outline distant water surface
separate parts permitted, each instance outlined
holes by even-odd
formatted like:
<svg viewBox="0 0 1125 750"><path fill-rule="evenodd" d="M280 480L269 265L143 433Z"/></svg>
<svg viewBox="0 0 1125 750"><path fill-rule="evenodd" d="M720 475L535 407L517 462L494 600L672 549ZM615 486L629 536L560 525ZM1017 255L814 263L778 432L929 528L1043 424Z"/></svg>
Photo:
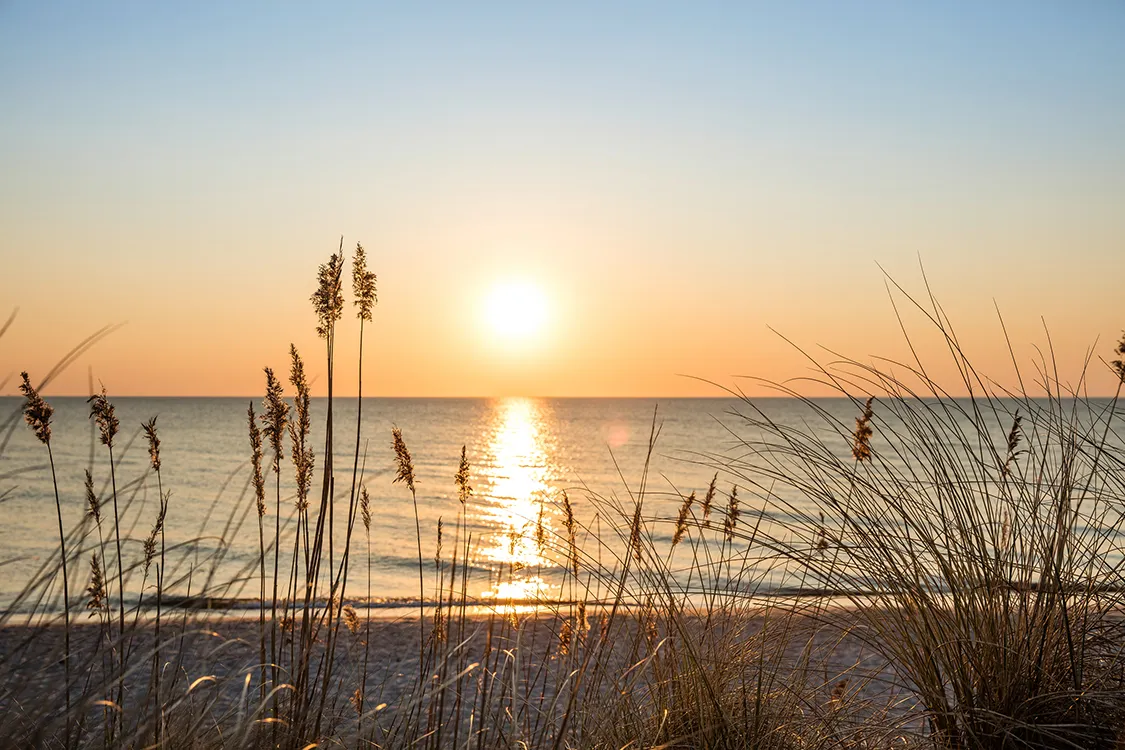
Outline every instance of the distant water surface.
<svg viewBox="0 0 1125 750"><path fill-rule="evenodd" d="M605 508L614 504L630 509L644 470L655 419L658 436L648 469L645 508L646 525L657 545L669 543L680 497L694 491L702 496L716 470L714 466L747 451L739 438L752 436L735 411L748 408L734 399L365 399L363 403L359 479L371 492L373 517L368 567L368 537L358 519L354 527L347 596L366 599L369 590L376 603L418 599L416 525L410 494L404 484L395 484L391 426L401 427L415 463L427 600L436 586L434 562L438 519L444 521L444 557L450 557L461 514L454 478L463 444L467 448L473 494L465 508L471 565L470 597L562 597L559 556L543 552L535 540L540 519L553 546L563 538L561 495L566 490L581 524L604 539L613 538L627 522ZM166 526L171 588L182 594L205 590L237 598L257 597L258 522L251 490L245 400L226 398L123 398L113 400L122 426L115 449L115 472L127 564L137 562L158 509L156 476L150 470L140 423L155 416L161 441L163 487L172 494ZM0 399L6 446L0 456L0 547L3 551L0 603L10 603L24 584L57 555L57 523L46 450L16 415L22 402L14 397ZM83 541L71 571L71 594L85 590L91 553L98 549L98 535L86 513L83 473L89 468L103 506L102 538L113 531L108 452L96 439L84 398L55 398L53 445L66 530ZM336 399L334 555L337 562L344 547L356 437L356 399ZM756 400L755 405L779 425L803 429L820 421L797 399ZM280 567L284 572L291 561L294 484L287 444L281 470L281 517L284 528ZM310 500L316 509L320 498L325 400L313 400L313 437L317 466ZM845 398L816 402L847 429L858 412ZM270 539L276 515L275 475L267 474L266 533ZM827 441L847 456L848 441L819 426ZM754 512L753 494L745 495L745 512ZM136 592L142 571L137 567L130 588ZM723 503L731 480L720 478Z"/></svg>

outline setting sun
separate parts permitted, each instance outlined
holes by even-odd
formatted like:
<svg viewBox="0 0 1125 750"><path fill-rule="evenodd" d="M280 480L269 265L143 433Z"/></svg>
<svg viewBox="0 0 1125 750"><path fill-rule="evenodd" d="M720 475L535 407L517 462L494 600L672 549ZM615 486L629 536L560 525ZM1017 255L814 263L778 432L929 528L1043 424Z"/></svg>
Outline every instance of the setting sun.
<svg viewBox="0 0 1125 750"><path fill-rule="evenodd" d="M494 285L489 291L484 304L484 321L490 333L500 339L508 340L533 338L540 333L547 319L548 307L546 297L540 287L533 283L521 280L501 282Z"/></svg>

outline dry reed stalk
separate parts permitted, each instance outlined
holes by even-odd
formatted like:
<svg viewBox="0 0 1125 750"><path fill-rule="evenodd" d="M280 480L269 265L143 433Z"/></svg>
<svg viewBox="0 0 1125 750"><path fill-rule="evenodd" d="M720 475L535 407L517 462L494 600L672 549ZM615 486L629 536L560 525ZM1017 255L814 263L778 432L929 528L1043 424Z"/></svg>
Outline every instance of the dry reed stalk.
<svg viewBox="0 0 1125 750"><path fill-rule="evenodd" d="M54 410L40 395L37 389L31 384L27 371L21 373L21 382L19 388L25 399L24 412L25 421L32 430L39 441L46 446L48 453L57 513L63 592L64 630L64 652L63 656L66 702L66 712L65 747L70 748L72 718L71 709L70 663L71 659L70 640L71 636L69 584L67 564L66 538L63 523L57 477L51 444L51 423Z"/></svg>
<svg viewBox="0 0 1125 750"><path fill-rule="evenodd" d="M281 476L280 466L284 453L283 441L289 419L290 408L284 397L283 387L270 366L263 368L266 379L266 391L263 402L262 426L262 435L268 442L272 452L271 464L275 477L275 534L273 542L273 569L270 617L270 657L272 679L275 686L279 682L280 666L277 607L278 597L281 502L281 492L280 488ZM274 708L274 717L276 718L278 700L275 693Z"/></svg>
<svg viewBox="0 0 1125 750"><path fill-rule="evenodd" d="M371 523L372 519L370 498L366 485L360 484L360 497L361 517L365 532L367 560L367 601L370 608L372 592ZM364 659L361 686L357 692L359 699L357 709L358 717L358 735L363 738L363 699L366 694L367 686L370 650L370 610L365 619Z"/></svg>
<svg viewBox="0 0 1125 750"><path fill-rule="evenodd" d="M392 484L404 482L411 494L416 524L416 533L418 553L419 598L419 670L423 662L425 640L424 625L424 601L425 597L424 588L420 522L416 494L414 469L411 455L403 437L401 429L394 425L392 429L392 447L395 455L396 471Z"/></svg>
<svg viewBox="0 0 1125 750"><path fill-rule="evenodd" d="M355 443L352 478L349 496L346 537L340 564L336 577L332 579L331 594L343 601L346 591L352 537L358 504L357 487L360 458L360 447L362 432L364 323L373 321L372 310L377 301L376 294L376 275L367 269L366 253L361 243L357 242L352 268L353 303L357 308L357 317L360 323L359 334L357 413ZM333 654L338 637L340 611L337 610L333 626L332 612L328 613L330 625L328 644L328 653ZM335 661L330 658L325 673L320 706L323 707ZM331 551L331 534L330 530L330 555Z"/></svg>
<svg viewBox="0 0 1125 750"><path fill-rule="evenodd" d="M333 536L334 505L333 498L334 477L333 473L334 367L335 323L341 319L344 304L341 279L344 260L341 237L339 251L330 256L328 262L319 266L317 289L310 298L317 318L317 335L326 341L327 397L325 441L320 505L312 541L306 580L300 642L301 654L297 680L293 695L296 708L295 724L298 737L307 733L308 714L316 691L309 682L312 654L316 641L316 632L322 623L319 615L315 619L312 611L313 601L318 585L322 558L327 536L328 580L333 581L334 563ZM318 711L314 720L312 735L318 735L322 714ZM328 607L325 612L330 622L333 608Z"/></svg>
<svg viewBox="0 0 1125 750"><path fill-rule="evenodd" d="M259 635L260 645L259 690L260 701L264 702L266 698L266 675L267 663L266 646L267 640L265 620L265 607L266 585L264 532L265 496L264 477L262 467L263 452L262 447L262 438L253 406L250 400L247 411L248 436L251 449L251 482L253 486L259 536L259 580L260 584L259 599Z"/></svg>
<svg viewBox="0 0 1125 750"><path fill-rule="evenodd" d="M159 560L156 573L156 606L154 630L153 670L151 678L154 701L154 741L158 747L161 741L161 729L160 710L161 702L160 679L160 660L161 648L160 637L162 613L162 602L166 564L165 526L170 495L164 492L162 485L160 446L161 442L156 429L157 416L141 425L148 447L150 464L157 477L160 507L149 545L152 549L151 554L146 546L146 567L155 551L156 534L159 534Z"/></svg>
<svg viewBox="0 0 1125 750"><path fill-rule="evenodd" d="M119 430L120 424L115 414L115 407L109 402L106 390L103 384L101 393L92 395L88 400L91 406L90 417L97 427L101 443L107 448L109 458L114 516L114 535L117 563L119 618L119 634L121 641L121 655L120 670L122 678L118 684L118 706L122 703L124 691L124 675L127 667L124 662L125 644L125 616L123 570L123 558L121 550L120 519L114 455L114 440ZM112 724L115 728L120 720L116 713ZM111 729L111 734L115 733L115 729Z"/></svg>
<svg viewBox="0 0 1125 750"><path fill-rule="evenodd" d="M467 458L467 446L463 444L457 471L454 477L459 502L461 506L458 527L455 538L454 567L450 585L450 611L452 611L454 579L456 578L457 544L463 539L461 599L459 620L458 641L463 640L465 628L465 607L466 603L469 566L469 542L467 524L467 504L474 492L470 482L470 465ZM458 675L455 688L454 716L459 718L463 700L463 675L465 660L463 656L459 654L458 663ZM460 730L460 721L455 719L453 734L453 747L458 745Z"/></svg>
<svg viewBox="0 0 1125 750"><path fill-rule="evenodd" d="M301 571L305 574L307 587L309 570L308 513L308 497L315 460L312 448L307 444L311 428L309 388L302 360L294 344L290 344L291 363L289 380L295 390L293 402L294 415L288 425L296 490L295 508L297 512L294 539L292 564L283 617L291 620L295 615L301 585L299 579ZM295 663L294 645L297 639L290 638L290 664ZM303 567L299 565L302 537L304 541Z"/></svg>

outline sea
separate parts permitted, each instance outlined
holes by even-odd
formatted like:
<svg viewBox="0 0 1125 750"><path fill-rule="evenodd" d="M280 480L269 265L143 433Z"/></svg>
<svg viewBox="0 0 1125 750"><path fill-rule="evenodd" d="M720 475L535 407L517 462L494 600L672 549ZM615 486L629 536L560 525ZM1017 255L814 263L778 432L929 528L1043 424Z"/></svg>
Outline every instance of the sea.
<svg viewBox="0 0 1125 750"><path fill-rule="evenodd" d="M783 430L812 431L843 461L851 460L850 432L863 405L846 398L806 401L790 398L740 399L363 398L334 399L331 547L335 572L349 550L344 598L369 607L397 607L447 596L450 576L468 574L464 594L474 601L564 600L573 590L565 584L568 542L564 493L574 515L586 571L597 571L590 589L602 587L607 573L627 564L630 526L639 498L645 538L652 551L670 550L682 499L696 492L695 512L717 474L714 523L721 526L731 490L741 484L740 511L744 523L752 521L771 491L795 513L815 513L811 503L789 488L756 487L729 470L762 447L763 433L754 425L766 419ZM273 574L272 539L280 528L277 566L283 591L292 568L297 495L287 439L278 475L272 470L266 445L265 514L259 519L252 478L246 407L261 413L260 398L120 398L112 401L121 426L111 453L100 441L84 398L55 398L50 455L22 420L20 398L0 399L0 610L25 611L58 608L59 525L54 484L67 540L72 608L84 606L92 556L115 567L115 537L121 536L127 594L133 604L153 600L155 569L144 565L145 545L158 515L160 490L166 492L164 596L221 606L254 608L260 594L263 539L268 580ZM322 497L326 399L313 399L311 442L317 454L310 503L313 523ZM397 477L391 429L400 429L413 461L416 496ZM153 471L141 424L155 417L160 443L161 473ZM455 480L464 448L472 493L462 505ZM85 485L88 470L101 513L100 525L91 517ZM363 487L370 498L370 527L356 506ZM706 538L722 547L722 532Z"/></svg>

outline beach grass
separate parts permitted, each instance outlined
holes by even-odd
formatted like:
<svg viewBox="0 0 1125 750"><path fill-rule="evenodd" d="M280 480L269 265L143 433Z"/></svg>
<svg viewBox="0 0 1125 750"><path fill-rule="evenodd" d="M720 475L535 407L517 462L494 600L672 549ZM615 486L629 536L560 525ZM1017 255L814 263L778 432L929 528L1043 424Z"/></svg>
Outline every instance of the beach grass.
<svg viewBox="0 0 1125 750"><path fill-rule="evenodd" d="M0 735L9 746L80 748L721 748L1120 748L1125 740L1125 464L1118 399L1125 372L1119 360L1104 362L1120 382L1112 400L1086 398L1085 379L1065 387L1048 358L1006 390L974 369L939 305L902 296L926 316L961 375L958 383L938 383L921 358L879 366L845 358L814 367L816 382L853 401L856 420L847 423L791 386L774 386L808 410L801 428L780 424L735 388L739 407L726 417L740 450L695 455L715 476L706 493L679 494L678 512L668 516L653 511L650 462L616 488L585 488L593 517L580 518L566 492L553 499L564 526L557 534L539 519L530 532L538 553L566 572L557 598L483 604L470 596L472 469L465 450L451 461L449 493L460 501L458 518L424 529L417 507L409 424L389 435L347 435L352 476L336 477L333 417L336 324L344 314L344 242L318 271L312 302L328 375L325 443L318 453L311 445L308 384L301 355L291 346L289 387L267 366L262 405L249 404L244 491L214 506L227 509L223 533L167 546L164 530L177 522L174 498L163 484L157 417L141 426L150 457L143 477L119 477L121 427L106 389L91 396L91 415L107 460L86 481L87 516L68 530L58 507L59 544L0 616ZM378 514L364 481L366 440L393 440L401 502L414 503L419 610L405 619L371 618L371 565ZM66 365L107 333L102 328L37 383L25 375L23 418L49 453L52 411L40 392ZM357 244L351 285L360 328L356 366L363 387L363 323L374 321L375 281ZM258 554L230 581L217 574L246 518L257 524ZM138 535L121 520L155 478L159 509ZM366 565L367 591L347 590L349 568ZM224 608L245 589L258 596L251 611ZM515 562L497 567L494 583L516 580ZM658 411L648 441L650 459L660 440ZM342 543L333 538L336 512L344 514ZM291 565L280 567L282 549L292 550Z"/></svg>

